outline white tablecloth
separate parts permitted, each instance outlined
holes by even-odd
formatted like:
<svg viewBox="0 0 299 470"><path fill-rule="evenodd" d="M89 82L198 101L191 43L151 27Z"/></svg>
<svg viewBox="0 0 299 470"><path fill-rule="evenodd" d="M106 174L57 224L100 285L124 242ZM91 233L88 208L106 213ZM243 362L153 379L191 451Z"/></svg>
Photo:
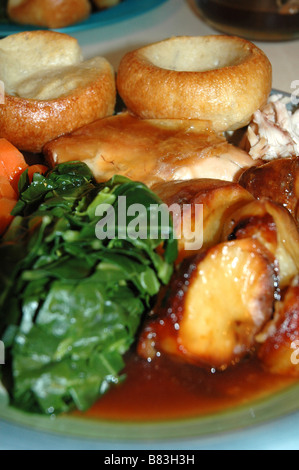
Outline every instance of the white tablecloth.
<svg viewBox="0 0 299 470"><path fill-rule="evenodd" d="M194 11L192 7L192 0L170 0L155 9L135 18L112 25L79 32L72 34L78 39L86 57L91 57L99 54L105 56L117 70L121 58L128 51L139 47L143 45L177 35L198 35L217 34L217 32L204 23L200 17ZM295 91L299 94L299 40L283 42L260 42L256 43L268 56L273 66L273 87L291 93Z"/></svg>

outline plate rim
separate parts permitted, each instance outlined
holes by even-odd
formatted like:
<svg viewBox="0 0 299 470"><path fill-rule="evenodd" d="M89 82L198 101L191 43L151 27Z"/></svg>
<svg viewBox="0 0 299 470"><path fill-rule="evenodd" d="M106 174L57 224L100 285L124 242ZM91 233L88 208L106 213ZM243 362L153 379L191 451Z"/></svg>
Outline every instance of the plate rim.
<svg viewBox="0 0 299 470"><path fill-rule="evenodd" d="M202 416L161 421L119 421L115 421L95 419L70 415L65 416L49 417L27 413L6 405L0 405L0 419L16 426L34 431L39 431L67 438L79 438L97 440L107 440L132 442L159 441L182 439L198 439L219 436L229 432L243 431L277 421L299 411L299 402L294 403L298 397L299 382L276 392L270 396L266 396L236 407Z"/></svg>

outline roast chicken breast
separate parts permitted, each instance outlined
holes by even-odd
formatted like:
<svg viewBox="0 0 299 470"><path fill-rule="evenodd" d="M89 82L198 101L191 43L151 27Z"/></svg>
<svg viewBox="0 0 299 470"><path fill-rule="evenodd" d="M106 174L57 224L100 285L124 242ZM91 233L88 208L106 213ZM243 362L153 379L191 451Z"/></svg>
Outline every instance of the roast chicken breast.
<svg viewBox="0 0 299 470"><path fill-rule="evenodd" d="M126 111L117 115L99 120L76 131L69 135L61 137L51 142L44 147L44 153L51 166L76 159L85 162L89 167L99 182L106 181L116 174L125 176L133 180L142 182L151 187L155 184L166 181L189 180L199 178L212 178L229 181L234 181L243 170L256 164L246 152L229 144L223 136L217 134L210 130L208 122L196 120L140 120Z"/></svg>

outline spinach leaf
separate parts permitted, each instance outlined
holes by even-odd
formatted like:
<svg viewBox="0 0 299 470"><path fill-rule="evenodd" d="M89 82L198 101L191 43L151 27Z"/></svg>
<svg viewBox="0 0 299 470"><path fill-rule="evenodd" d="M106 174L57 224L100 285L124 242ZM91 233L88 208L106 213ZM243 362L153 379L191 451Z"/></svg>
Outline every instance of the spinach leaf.
<svg viewBox="0 0 299 470"><path fill-rule="evenodd" d="M152 206L162 204L155 194L142 184L117 176L106 183L97 184L85 163L71 163L59 165L45 176L36 173L30 185L26 172L20 180L20 199L14 211L15 218L10 228L0 243L0 336L5 345L7 362L2 368L2 381L9 393L11 404L27 411L51 415L67 412L75 409L86 410L101 396L123 379L124 355L133 344L144 313L150 308L162 284L169 282L177 254L177 243L173 235L171 219L166 224L159 220L155 238L151 237L148 230L143 238L131 238L123 221L123 213L133 204L141 204L146 214L144 222L150 224ZM114 209L115 237L99 239L95 236L97 224L106 220L107 212L97 216L97 208L103 204ZM120 197L126 206L118 210ZM133 222L135 217L129 216L128 221ZM165 240L165 232L171 235Z"/></svg>

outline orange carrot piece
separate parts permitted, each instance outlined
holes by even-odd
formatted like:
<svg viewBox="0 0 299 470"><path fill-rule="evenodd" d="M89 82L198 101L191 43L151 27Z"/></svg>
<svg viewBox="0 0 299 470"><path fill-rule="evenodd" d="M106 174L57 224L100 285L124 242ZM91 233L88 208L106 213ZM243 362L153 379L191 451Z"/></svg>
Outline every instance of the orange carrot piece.
<svg viewBox="0 0 299 470"><path fill-rule="evenodd" d="M28 167L23 155L17 148L4 138L0 138L0 176L5 176L16 190L18 182L20 176Z"/></svg>
<svg viewBox="0 0 299 470"><path fill-rule="evenodd" d="M17 202L17 200L2 198L4 197L0 198L0 235L3 235L6 230L13 219L13 217L11 213L15 206Z"/></svg>
<svg viewBox="0 0 299 470"><path fill-rule="evenodd" d="M6 177L2 176L0 176L0 197L14 200L17 200L17 194L10 183Z"/></svg>
<svg viewBox="0 0 299 470"><path fill-rule="evenodd" d="M49 168L41 164L36 164L28 167L28 171L29 181L32 182L33 176L36 173L45 174L49 169Z"/></svg>

